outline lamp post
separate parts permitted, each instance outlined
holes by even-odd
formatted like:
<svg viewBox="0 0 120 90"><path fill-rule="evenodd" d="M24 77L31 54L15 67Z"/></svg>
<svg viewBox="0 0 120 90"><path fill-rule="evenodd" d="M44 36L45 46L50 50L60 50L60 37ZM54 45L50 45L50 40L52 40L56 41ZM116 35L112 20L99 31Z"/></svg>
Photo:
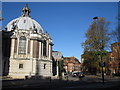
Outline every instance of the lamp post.
<svg viewBox="0 0 120 90"><path fill-rule="evenodd" d="M99 52L98 53L100 59L99 66L102 68L101 72L102 70L102 82L104 86L104 72L103 67L105 67L105 63L102 58L104 54L105 56L106 54L106 52L101 52L103 51Z"/></svg>
<svg viewBox="0 0 120 90"><path fill-rule="evenodd" d="M1 9L0 11L0 21L2 21L3 20L2 15Z"/></svg>
<svg viewBox="0 0 120 90"><path fill-rule="evenodd" d="M4 20L2 19L4 18L0 17L0 21Z"/></svg>

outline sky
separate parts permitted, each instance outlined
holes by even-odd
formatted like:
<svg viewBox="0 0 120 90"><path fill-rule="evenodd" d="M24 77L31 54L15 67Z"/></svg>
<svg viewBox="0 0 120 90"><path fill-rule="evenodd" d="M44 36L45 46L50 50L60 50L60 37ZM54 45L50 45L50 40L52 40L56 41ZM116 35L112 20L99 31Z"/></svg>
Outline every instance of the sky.
<svg viewBox="0 0 120 90"><path fill-rule="evenodd" d="M55 51L59 51L64 55L62 56L67 57L74 56L80 60L81 59L80 57L83 53L83 49L81 45L81 43L85 41L85 33L86 31L89 27L93 20L93 16L94 18L96 16L105 18L106 21L110 21L111 22L109 27L110 29L108 30L112 30L116 28L117 24L117 20L116 18L118 14L118 6L117 2L27 2L28 6L31 10L30 16L39 23L42 27L45 33L47 30L52 39L54 44L53 49ZM3 2L2 5L2 16L4 19L2 22L2 29L12 20L22 15L22 8L25 6L26 2Z"/></svg>

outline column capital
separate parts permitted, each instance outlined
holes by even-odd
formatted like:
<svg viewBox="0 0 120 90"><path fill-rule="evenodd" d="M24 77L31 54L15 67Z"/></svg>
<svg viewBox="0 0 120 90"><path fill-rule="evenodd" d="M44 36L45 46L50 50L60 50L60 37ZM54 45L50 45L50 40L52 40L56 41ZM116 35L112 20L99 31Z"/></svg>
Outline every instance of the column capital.
<svg viewBox="0 0 120 90"><path fill-rule="evenodd" d="M54 45L51 41L49 44L49 45L53 46Z"/></svg>

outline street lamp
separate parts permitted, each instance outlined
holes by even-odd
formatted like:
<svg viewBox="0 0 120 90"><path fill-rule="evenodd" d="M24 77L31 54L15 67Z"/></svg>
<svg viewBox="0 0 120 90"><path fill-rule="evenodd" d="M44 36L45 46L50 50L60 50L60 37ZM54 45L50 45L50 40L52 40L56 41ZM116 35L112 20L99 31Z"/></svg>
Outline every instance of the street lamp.
<svg viewBox="0 0 120 90"><path fill-rule="evenodd" d="M92 18L94 19L98 19L97 15L96 17Z"/></svg>
<svg viewBox="0 0 120 90"><path fill-rule="evenodd" d="M4 20L2 19L4 18L0 17L0 21Z"/></svg>
<svg viewBox="0 0 120 90"><path fill-rule="evenodd" d="M97 55L98 55L100 60L99 65L102 69L102 80L104 86L104 72L103 67L105 67L105 62L104 62L102 57L107 54L106 53L106 52L103 51L103 47L104 49L103 45L101 48L100 46L100 51L98 51ZM93 20L98 20L98 19L97 15L96 17L93 17ZM98 30L98 25L96 25L96 30ZM102 41L103 43L103 40Z"/></svg>
<svg viewBox="0 0 120 90"><path fill-rule="evenodd" d="M106 55L106 52L101 52L103 51L99 52L98 53L100 60L99 65L102 69L102 82L104 86L104 72L103 68L105 67L105 63L102 58L103 55Z"/></svg>

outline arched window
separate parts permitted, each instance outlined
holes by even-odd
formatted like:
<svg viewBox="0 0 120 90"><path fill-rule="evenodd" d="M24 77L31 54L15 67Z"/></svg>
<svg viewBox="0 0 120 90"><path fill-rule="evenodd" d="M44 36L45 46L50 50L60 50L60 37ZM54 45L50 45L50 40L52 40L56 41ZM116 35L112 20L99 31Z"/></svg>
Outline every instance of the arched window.
<svg viewBox="0 0 120 90"><path fill-rule="evenodd" d="M19 48L18 53L21 54L26 54L26 37L23 36L19 38Z"/></svg>

